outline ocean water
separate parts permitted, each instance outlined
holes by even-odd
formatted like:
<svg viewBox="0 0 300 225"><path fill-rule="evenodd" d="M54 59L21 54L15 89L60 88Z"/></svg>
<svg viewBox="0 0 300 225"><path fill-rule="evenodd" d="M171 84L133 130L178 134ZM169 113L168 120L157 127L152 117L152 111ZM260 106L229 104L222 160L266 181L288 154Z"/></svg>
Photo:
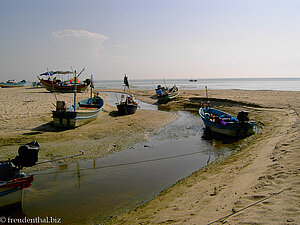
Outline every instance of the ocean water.
<svg viewBox="0 0 300 225"><path fill-rule="evenodd" d="M189 82L189 79L156 79L150 80L148 79L132 80L129 78L130 87L133 89L155 89L156 86L159 85L171 87L175 84L182 90L204 90L206 85L210 89L232 89L255 90L267 90L290 91L300 91L300 78L235 78L213 79L197 79L197 82ZM122 88L123 80L95 80L95 87L99 89L118 89Z"/></svg>

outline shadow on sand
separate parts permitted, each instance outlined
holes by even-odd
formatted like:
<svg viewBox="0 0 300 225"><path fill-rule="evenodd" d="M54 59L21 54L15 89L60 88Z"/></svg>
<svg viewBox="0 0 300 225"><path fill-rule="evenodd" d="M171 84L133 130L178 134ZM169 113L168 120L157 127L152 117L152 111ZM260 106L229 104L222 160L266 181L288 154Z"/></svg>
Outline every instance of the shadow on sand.
<svg viewBox="0 0 300 225"><path fill-rule="evenodd" d="M41 134L45 132L61 132L63 131L75 129L76 128L72 128L66 127L67 128L62 127L58 127L54 126L53 121L52 121L50 122L49 122L45 124L44 124L32 129L31 132L24 133L23 135L28 135L26 136Z"/></svg>

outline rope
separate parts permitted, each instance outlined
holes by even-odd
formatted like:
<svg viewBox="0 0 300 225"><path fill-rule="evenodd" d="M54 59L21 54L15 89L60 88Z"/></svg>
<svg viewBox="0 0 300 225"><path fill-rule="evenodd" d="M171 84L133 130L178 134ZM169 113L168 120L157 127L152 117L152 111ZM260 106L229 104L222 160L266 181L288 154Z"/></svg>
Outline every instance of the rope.
<svg viewBox="0 0 300 225"><path fill-rule="evenodd" d="M158 161L168 159L175 158L192 155L196 154L203 153L202 151L196 151L198 152L194 152L183 154L171 156L161 157L163 158L150 159L139 161L124 163L109 165L105 166L101 166L93 168L88 168L82 169L79 171L86 171L96 169L100 169L116 167L130 165L145 163L150 162ZM77 172L77 170L71 170L69 171L53 172L45 173L35 174L35 176L42 175L49 175L53 174L64 173Z"/></svg>
<svg viewBox="0 0 300 225"><path fill-rule="evenodd" d="M281 193L285 191L293 188L293 186L292 186L275 193L274 193L271 195L262 199L247 206L234 212L223 217L207 224L208 225L210 225L214 223L219 222L242 211L248 208L258 204L270 198L280 194Z"/></svg>

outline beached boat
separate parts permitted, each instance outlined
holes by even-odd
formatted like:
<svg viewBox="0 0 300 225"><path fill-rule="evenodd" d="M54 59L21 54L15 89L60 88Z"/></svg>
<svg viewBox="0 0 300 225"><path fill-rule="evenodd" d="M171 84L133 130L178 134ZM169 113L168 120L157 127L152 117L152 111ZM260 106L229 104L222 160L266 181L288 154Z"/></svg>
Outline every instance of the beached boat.
<svg viewBox="0 0 300 225"><path fill-rule="evenodd" d="M25 85L26 81L24 80L23 80L19 82L15 82L15 80L9 80L6 82L2 82L0 83L0 87L5 88L21 87L23 87Z"/></svg>
<svg viewBox="0 0 300 225"><path fill-rule="evenodd" d="M40 145L37 141L33 141L19 147L17 156L11 160L3 161L0 162L0 211L5 210L9 210L16 207L22 207L23 197L24 193L24 189L29 188L34 180L34 175L27 176L24 172L20 171L25 167L30 167L34 166L38 164L47 163L74 157L81 156L83 155L83 151L80 151L80 154L73 155L44 161L38 163L38 154Z"/></svg>
<svg viewBox="0 0 300 225"><path fill-rule="evenodd" d="M128 78L125 74L124 79L124 86L125 84L124 92L121 97L121 99L119 103L117 103L117 105L118 113L121 115L128 115L133 114L136 112L138 105L134 98L133 94L130 92L129 81L128 83ZM125 90L127 88L129 93L126 93Z"/></svg>
<svg viewBox="0 0 300 225"><path fill-rule="evenodd" d="M178 96L179 92L178 88L175 84L172 88L168 89L167 87L163 87L160 85L159 84L155 90L156 92L156 96L158 100L158 102L166 102L170 101L174 99Z"/></svg>
<svg viewBox="0 0 300 225"><path fill-rule="evenodd" d="M95 120L101 111L104 105L104 101L99 95L99 93L96 93L93 98L93 91L92 93L93 86L93 82L91 82L91 94L90 98L85 99L78 102L76 100L76 82L73 90L74 94L74 104L70 106L66 107L65 101L57 101L56 106L56 110L52 112L54 125L59 127L70 128L74 128Z"/></svg>
<svg viewBox="0 0 300 225"><path fill-rule="evenodd" d="M248 136L254 133L253 127L254 128L255 121L249 121L248 114L248 112L244 111L239 112L237 116L238 117L235 117L231 115L220 110L208 107L202 107L199 109L199 113L207 129L213 132L228 136L235 137L243 137Z"/></svg>
<svg viewBox="0 0 300 225"><path fill-rule="evenodd" d="M23 189L30 187L34 179L33 175L28 176L20 170L24 167L30 167L35 165L38 160L39 143L35 141L29 143L25 145L20 146L18 151L19 155L14 158L15 159L0 162L0 208L1 210L10 208L15 207L21 207L23 199Z"/></svg>
<svg viewBox="0 0 300 225"><path fill-rule="evenodd" d="M49 71L51 72L46 72L39 75L38 78L40 82L46 89L47 90L51 92L57 92L70 93L74 92L75 81L73 76L74 72L70 71ZM80 83L77 77L76 84L76 91L79 92L84 92L90 84L90 79L87 79ZM45 78L42 77L45 76Z"/></svg>

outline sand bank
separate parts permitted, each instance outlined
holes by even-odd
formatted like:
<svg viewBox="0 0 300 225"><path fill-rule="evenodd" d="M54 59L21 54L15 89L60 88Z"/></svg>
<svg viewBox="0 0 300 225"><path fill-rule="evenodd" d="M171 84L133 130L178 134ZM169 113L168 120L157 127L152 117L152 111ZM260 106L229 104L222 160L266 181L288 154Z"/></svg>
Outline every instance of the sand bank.
<svg viewBox="0 0 300 225"><path fill-rule="evenodd" d="M163 192L152 201L115 219L114 224L222 224L300 224L300 184L299 180L300 170L300 139L299 126L300 92L260 91L226 90L213 90L208 92L213 105L235 114L240 110L249 110L250 118L261 122L265 125L262 133L249 137L238 143L240 147L234 154L227 158L214 163L194 173L190 176L180 181L172 187ZM205 98L205 91L182 91L178 101L169 103L164 107L195 110L199 109L199 102ZM154 93L149 91L143 91L142 95L148 96Z"/></svg>

